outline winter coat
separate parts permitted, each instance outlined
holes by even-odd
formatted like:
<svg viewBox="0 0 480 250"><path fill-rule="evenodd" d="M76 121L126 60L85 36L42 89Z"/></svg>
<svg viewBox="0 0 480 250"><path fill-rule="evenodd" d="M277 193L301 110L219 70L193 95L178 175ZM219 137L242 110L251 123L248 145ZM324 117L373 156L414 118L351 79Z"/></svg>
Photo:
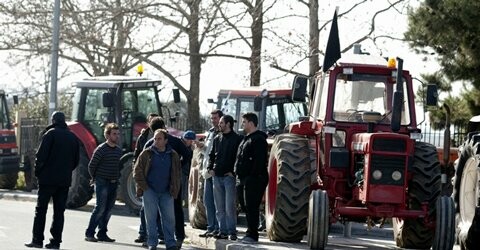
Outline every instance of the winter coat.
<svg viewBox="0 0 480 250"><path fill-rule="evenodd" d="M268 177L267 162L268 164L268 153L267 149L268 145L266 140L267 134L257 129L256 131L244 137L238 148L237 155L237 159L235 165L235 172L237 176L240 180L244 179L249 176L255 176Z"/></svg>
<svg viewBox="0 0 480 250"><path fill-rule="evenodd" d="M79 162L79 142L77 137L70 131L65 123L54 123L48 127L42 137L40 145L36 153L35 170L35 176L37 177L39 185L54 186L61 186L66 187L71 185L72 177L72 172L77 166Z"/></svg>
<svg viewBox="0 0 480 250"><path fill-rule="evenodd" d="M151 165L151 159L153 152L151 147L150 147L143 150L140 154L135 164L133 176L135 180L136 184L136 193L137 197L143 196L144 191L148 190L147 178ZM181 183L181 167L179 155L173 150L171 151L172 161L172 166L170 180L170 193L173 197L177 197L180 189Z"/></svg>
<svg viewBox="0 0 480 250"><path fill-rule="evenodd" d="M208 170L214 170L216 176L225 176L225 174L230 173L234 174L234 167L236 159L236 153L239 145L242 139L242 137L233 131L226 134L220 133L214 138L212 150L209 155L209 161Z"/></svg>

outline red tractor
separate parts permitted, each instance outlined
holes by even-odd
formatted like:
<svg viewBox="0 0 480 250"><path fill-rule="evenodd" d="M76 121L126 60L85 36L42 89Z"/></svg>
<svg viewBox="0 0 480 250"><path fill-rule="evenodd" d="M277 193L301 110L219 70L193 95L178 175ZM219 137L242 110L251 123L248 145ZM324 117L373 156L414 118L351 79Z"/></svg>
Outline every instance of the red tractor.
<svg viewBox="0 0 480 250"><path fill-rule="evenodd" d="M290 89L266 89L258 87L249 87L241 89L223 89L219 91L218 98L216 104L218 109L222 109L225 114L232 115L237 122L234 125L235 132L241 130L241 115L247 112L255 111L259 117L259 121L258 128L272 136L283 133L286 126L291 123L297 121L307 113L307 106L303 103L296 103L292 101ZM189 214L190 224L195 228L206 228L206 216L203 201L203 186L204 180L201 173L204 167L202 164L192 164L189 181ZM208 103L215 103L212 99ZM273 139L269 139L270 145ZM199 153L195 151L195 156Z"/></svg>
<svg viewBox="0 0 480 250"><path fill-rule="evenodd" d="M15 132L10 119L6 96L5 92L2 90L0 90L0 188L5 189L13 189L17 183L18 173L20 169L20 158L17 145Z"/></svg>
<svg viewBox="0 0 480 250"><path fill-rule="evenodd" d="M73 83L76 90L73 102L72 122L67 123L72 132L81 140L80 163L73 173L72 180L66 207L73 208L84 206L92 198L93 188L89 183L90 177L88 170L88 164L94 150L100 142L104 142L103 127L106 123L115 122L121 126L121 134L119 146L123 149L124 153L121 159L122 166L119 192L119 196L132 211L137 211L141 206L141 200L136 197L135 187L132 172L133 151L136 144L136 140L142 129L146 127L146 116L150 113L156 113L162 116L162 106L158 96L160 80L137 77L115 76L107 76L103 77L92 77Z"/></svg>
<svg viewBox="0 0 480 250"><path fill-rule="evenodd" d="M365 55L354 54L340 59L332 69L316 74L311 94L309 120L291 123L287 133L276 136L270 153L269 166L269 185L266 192L266 216L268 237L275 241L299 242L307 232L308 246L313 249L324 249L328 239L329 225L336 222L367 222L367 226L392 217L396 245L403 248L417 248L452 249L454 242L454 205L451 197L441 196L441 170L436 148L432 145L419 141L422 132L417 128L414 93L411 74L402 69L402 60L398 58L398 69L394 61ZM308 78L296 76L292 96L298 100L305 99ZM427 101L436 100L436 91L428 91Z"/></svg>

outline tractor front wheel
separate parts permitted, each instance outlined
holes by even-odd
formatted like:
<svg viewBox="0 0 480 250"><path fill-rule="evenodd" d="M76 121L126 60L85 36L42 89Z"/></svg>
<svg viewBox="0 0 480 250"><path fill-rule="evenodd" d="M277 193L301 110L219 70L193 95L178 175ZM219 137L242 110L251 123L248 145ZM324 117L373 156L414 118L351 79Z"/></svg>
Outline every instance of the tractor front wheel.
<svg viewBox="0 0 480 250"><path fill-rule="evenodd" d="M119 196L130 210L133 213L138 214L142 205L142 201L140 197L136 197L136 192L135 181L133 177L133 156L122 161L123 167L121 171L121 175L119 191Z"/></svg>
<svg viewBox="0 0 480 250"><path fill-rule="evenodd" d="M329 202L327 192L323 190L316 190L311 193L309 204L308 231L307 235L308 237L308 244L311 249L325 249L328 240L329 222Z"/></svg>
<svg viewBox="0 0 480 250"><path fill-rule="evenodd" d="M92 197L94 191L93 186L90 186L90 175L88 169L89 160L86 153L85 149L81 146L79 154L80 154L79 164L72 173L72 182L69 191L66 206L68 208L78 208L83 206L87 204Z"/></svg>
<svg viewBox="0 0 480 250"><path fill-rule="evenodd" d="M454 203L452 198L447 196L442 196L437 200L436 205L437 210L436 213L436 224L435 235L432 249L437 250L451 250L455 242L455 220Z"/></svg>

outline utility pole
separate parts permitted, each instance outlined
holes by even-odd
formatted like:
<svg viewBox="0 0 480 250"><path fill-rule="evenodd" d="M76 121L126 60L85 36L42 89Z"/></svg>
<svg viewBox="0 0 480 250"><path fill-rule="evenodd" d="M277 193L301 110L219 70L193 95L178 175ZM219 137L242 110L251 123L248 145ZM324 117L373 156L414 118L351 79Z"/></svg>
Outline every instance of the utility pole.
<svg viewBox="0 0 480 250"><path fill-rule="evenodd" d="M56 109L57 107L57 88L58 66L58 61L59 41L59 37L60 15L60 0L55 0L53 14L53 19L52 23L53 29L52 35L51 68L51 81L50 85L49 106L49 116L48 118L49 120L52 114Z"/></svg>

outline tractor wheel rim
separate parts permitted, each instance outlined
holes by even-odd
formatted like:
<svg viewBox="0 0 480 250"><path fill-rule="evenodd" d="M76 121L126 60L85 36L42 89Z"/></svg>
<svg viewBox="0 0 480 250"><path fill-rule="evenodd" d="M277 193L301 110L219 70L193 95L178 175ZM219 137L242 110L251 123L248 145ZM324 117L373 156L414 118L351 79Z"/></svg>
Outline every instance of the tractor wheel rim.
<svg viewBox="0 0 480 250"><path fill-rule="evenodd" d="M475 212L476 203L476 199L478 191L478 186L477 167L480 161L475 157L470 157L465 164L464 170L462 174L462 177L460 185L460 195L459 199L460 207L461 222L470 224L472 222Z"/></svg>

